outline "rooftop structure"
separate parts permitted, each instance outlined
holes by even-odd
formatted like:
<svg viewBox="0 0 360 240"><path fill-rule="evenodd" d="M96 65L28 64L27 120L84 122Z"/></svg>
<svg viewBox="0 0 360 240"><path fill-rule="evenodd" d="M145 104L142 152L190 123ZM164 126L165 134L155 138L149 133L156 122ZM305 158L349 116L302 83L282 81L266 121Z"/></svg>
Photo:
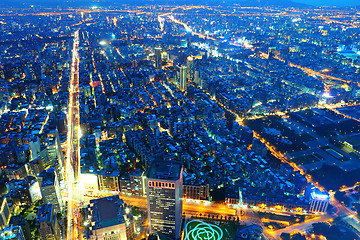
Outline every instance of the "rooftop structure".
<svg viewBox="0 0 360 240"><path fill-rule="evenodd" d="M180 233L182 220L182 210L183 204L182 200L183 194L183 167L181 163L173 161L154 161L151 165L148 171L147 186L147 195L148 215L150 230L150 232L168 236L174 239L178 239L180 237Z"/></svg>
<svg viewBox="0 0 360 240"><path fill-rule="evenodd" d="M1 231L0 232L0 238L3 240L25 240L25 236L24 235L21 227L19 226L14 226L10 225L12 226L6 228Z"/></svg>
<svg viewBox="0 0 360 240"><path fill-rule="evenodd" d="M91 200L88 206L87 211L87 216L90 222L91 222L88 229L89 230L88 239L97 239L105 235L110 235L115 239L122 239L120 240L132 239L134 232L133 217L131 211L131 207L126 204L118 195L109 196L109 197Z"/></svg>
<svg viewBox="0 0 360 240"><path fill-rule="evenodd" d="M170 180L179 180L182 168L182 167L181 163L168 161L157 161L152 163L149 169L147 176L149 178L159 179Z"/></svg>

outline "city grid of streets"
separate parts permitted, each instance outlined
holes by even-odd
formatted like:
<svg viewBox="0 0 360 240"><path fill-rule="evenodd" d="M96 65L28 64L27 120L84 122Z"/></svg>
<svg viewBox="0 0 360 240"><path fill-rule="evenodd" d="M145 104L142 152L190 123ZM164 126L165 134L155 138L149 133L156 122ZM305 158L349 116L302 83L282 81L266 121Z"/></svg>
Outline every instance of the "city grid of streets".
<svg viewBox="0 0 360 240"><path fill-rule="evenodd" d="M325 109L343 117L344 121L349 120L360 121L358 117L342 113L340 109L360 106L357 92L360 85L359 79L353 79L342 73L342 69L332 70L324 70L304 66L280 51L275 53L269 52L267 53L257 45L253 47L249 42L243 43L227 37L228 33L209 33L189 20L191 14L202 19L200 21L209 22L212 17L218 15L224 17L241 15L234 8L234 13L209 7L201 6L186 6L188 7L160 8L156 12L151 8L141 8L129 10L111 10L100 8L96 9L71 9L54 13L49 11L36 13L35 16L53 16L61 18L74 18L72 28L68 28L72 41L70 75L68 87L68 99L66 113L67 128L66 135L66 144L63 148L66 153L64 172L65 188L62 193L66 195L66 225L64 236L68 239L83 239L84 220L80 213L82 208L88 204L91 199L97 199L92 190L88 192L84 187L87 183L82 180L81 166L83 167L81 147L82 131L88 133L90 125L82 124L80 117L85 115L81 113L82 97L81 93L88 90L80 89L82 78L80 68L85 64L95 73L90 76L90 92L98 94L94 102L94 108L104 105L102 97L106 95L114 97L119 83L108 81L114 74L118 79L120 75L125 79L129 79L136 74L126 68L136 68L140 58L131 62L131 67L125 64L114 67L111 58L123 58L130 56L135 58L136 54L127 52L120 46L130 39L117 39L114 33L105 40L88 35L87 27L98 24L103 28L117 29L122 34L126 35L125 30L118 27L121 23L123 17L113 17L123 14L129 14L131 21L136 22L133 18L139 18L144 23L142 16L148 17L154 15L153 17L157 23L161 33L155 36L147 35L148 41L156 41L166 37L168 29L176 29L178 38L193 38L200 42L203 41L208 45L204 48L211 52L208 57L221 58L252 67L244 75L250 76L259 69L264 59L271 59L269 69L275 61L287 70L296 71L297 76L312 78L322 84L322 91L313 93L310 87L299 87L298 82L285 87L285 81L274 84L276 89L278 84L285 91L296 89L296 95L307 94L319 100L316 104L290 108L276 109L270 112L249 109L243 114L239 114L238 109L228 107L225 101L219 101L218 95L207 92L201 87L207 97L215 101L221 108L234 115L240 126L244 127L244 120L255 120L270 116L287 116L291 112L295 113L312 109ZM258 224L263 227L264 239L279 239L281 234L298 232L306 234L311 228L313 223L320 222L326 222L330 224L336 219L345 223L353 229L355 234L360 238L360 228L357 213L354 208L348 207L335 198L335 191L340 190L351 196L350 190L355 192L359 184L354 182L354 186L344 186L340 189L336 189L330 193L330 204L336 209L332 212L326 213L314 213L295 212L284 209L278 210L266 208L245 208L241 205L194 200L184 198L183 211L184 217L198 217L216 215L235 219L239 218L242 223ZM270 153L282 162L292 167L294 171L300 172L306 179L311 184L322 191L331 190L325 188L319 181L309 174L307 169L289 157L289 152L279 150L279 145L275 146L273 142L254 130L252 135L267 147ZM291 225L275 230L269 229L264 223L254 212L271 213L281 215L285 214L290 216L301 215L312 216L303 222ZM321 21L322 26L320 35L324 37L328 35L332 28L339 27L343 29L359 29L360 21L351 21L346 18L342 19L337 15L319 17L314 15L307 18L316 21ZM140 93L141 83L136 89L133 85L138 83L131 82L128 87L123 87L127 91L131 91L135 94L139 94L138 102L133 104L143 104L152 101L156 104L139 110L142 114L155 112L155 108L161 105L157 100L157 96L151 92L151 88L146 89L144 94ZM220 46L226 49L235 47L238 51L246 51L256 61L249 64L244 60L226 56L228 50L224 50L221 54L217 50ZM147 212L147 198L128 194L119 193L120 197L126 202ZM96 150L97 158L103 154L99 149L104 142L116 139L103 131L98 132L94 131L94 144L96 141ZM274 9L273 16L286 17L297 21L302 12L294 9L286 11ZM173 63L178 59L160 56L168 62L155 71L168 71L176 68ZM342 91L349 88L353 89L347 100L339 100L334 96L329 96L335 91ZM149 55L145 59L152 61L157 58L150 47L144 47L144 52ZM172 137L176 135L165 128L159 120L157 124L160 133L165 133ZM341 66L349 65L353 68L359 68L358 57L350 63L344 59ZM126 159L124 165L133 170L140 165L138 159L132 164L130 160ZM307 125L301 130L314 138L318 136L316 131L312 130ZM192 74L189 69L185 78L189 78L186 84L198 85ZM100 197L108 197L120 191L96 191ZM156 86L157 74L150 74L150 80L148 84ZM114 69L104 74L98 69L105 68L106 63ZM135 41L144 39L145 34L141 35L136 34L130 40ZM203 70L203 79L207 74L209 81L214 79L208 70ZM182 76L165 77L171 81L181 81ZM175 91L163 83L159 84L165 89L171 89L172 99L175 95ZM214 70L218 76L225 75L223 68ZM103 13L106 18L98 23L94 16L101 16ZM139 238L147 232L146 225L140 230ZM244 87L240 87L234 83L234 91L244 91ZM82 54L91 52L91 60L85 59ZM7 13L0 16L1 24L6 26L1 17L9 16L13 13ZM114 104L123 101L112 97L110 102ZM192 68L190 57L185 64L188 69ZM130 142L124 132L121 137L124 142ZM332 142L323 137L326 146L331 146ZM82 21L78 22L72 14L81 16ZM131 114L124 113L119 119L123 120ZM252 106L261 106L262 102L257 100ZM138 131L145 130L137 126L130 130ZM135 121L122 128L125 129L132 124L137 125ZM113 90L114 94L108 94L108 88ZM181 89L180 84L176 82L174 85ZM170 108L173 103L169 102L166 108ZM270 11L263 16L272 16ZM162 98L168 97L159 91ZM183 106L181 100L176 107ZM329 30L322 30L329 24ZM136 43L133 47L138 47L142 44ZM22 14L32 16L32 12ZM10 111L2 111L2 116ZM168 51L174 50L172 44ZM13 81L17 77L12 77L9 82ZM22 95L14 92L15 97ZM8 102L14 101L13 95ZM87 109L86 118L91 110ZM144 70L139 68L135 70L140 72ZM246 11L239 7L238 11ZM355 70L355 74L359 74L359 70ZM214 44L214 49L208 48ZM101 119L101 125L106 121ZM353 132L345 135L352 136ZM29 73L22 73L23 77ZM257 15L255 7L255 13L249 14ZM236 69L228 72L236 72ZM267 72L261 72L267 76ZM40 133L44 129L42 125ZM81 126L87 126L86 130ZM342 151L346 148L338 148ZM201 59L205 58L203 53ZM231 179L233 183L237 180ZM112 119L108 124L113 123ZM200 51L205 51L199 47ZM251 144L247 148L251 149ZM105 62L102 66L101 61ZM55 32L60 30L51 30ZM297 123L299 128L301 124ZM131 155L127 153L126 157ZM101 166L100 170L105 167ZM194 11L189 13L186 11ZM316 57L320 54L316 53ZM97 58L102 60L94 60Z"/></svg>

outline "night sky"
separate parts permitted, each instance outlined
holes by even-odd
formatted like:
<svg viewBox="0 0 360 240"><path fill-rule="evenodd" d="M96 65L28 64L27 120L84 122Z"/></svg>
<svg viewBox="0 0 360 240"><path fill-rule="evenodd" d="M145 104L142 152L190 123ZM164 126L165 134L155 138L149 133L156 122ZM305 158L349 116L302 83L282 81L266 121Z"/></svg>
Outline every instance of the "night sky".
<svg viewBox="0 0 360 240"><path fill-rule="evenodd" d="M0 0L0 6L14 6L18 4L29 4L40 5L53 6L62 5L67 6L70 4L71 6L84 5L92 5L96 3L99 5L104 4L113 3L124 4L133 4L137 5L148 4L169 4L169 3L181 5L184 4L189 4L200 5L206 3L212 3L219 4L219 2L238 3L253 3L253 5L259 2L264 3L260 6L267 5L283 5L283 3L290 3L285 5L286 7L291 6L291 2L301 3L316 6L336 6L340 7L349 6L360 6L360 0L134 0L136 1L130 0Z"/></svg>
<svg viewBox="0 0 360 240"><path fill-rule="evenodd" d="M303 3L312 5L317 6L358 6L360 5L360 1L358 0L345 0L347 1L341 0L292 0L295 2Z"/></svg>

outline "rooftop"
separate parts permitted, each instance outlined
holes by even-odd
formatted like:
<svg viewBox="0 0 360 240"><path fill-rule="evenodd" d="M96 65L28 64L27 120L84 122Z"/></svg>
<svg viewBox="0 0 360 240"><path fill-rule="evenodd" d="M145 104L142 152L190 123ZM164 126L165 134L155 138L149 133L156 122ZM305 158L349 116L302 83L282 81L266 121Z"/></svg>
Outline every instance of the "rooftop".
<svg viewBox="0 0 360 240"><path fill-rule="evenodd" d="M44 222L50 223L52 219L53 213L53 205L51 204L44 204L39 207L37 214L37 222Z"/></svg>
<svg viewBox="0 0 360 240"><path fill-rule="evenodd" d="M125 223L125 217L124 219L126 205L122 199L120 199L118 195L113 195L115 196L111 196L103 198L91 200L90 203L92 215L92 219L95 223L95 228L102 228L116 225Z"/></svg>
<svg viewBox="0 0 360 240"><path fill-rule="evenodd" d="M147 174L148 178L158 179L171 180L176 180L180 178L180 174L182 169L182 165L180 162L170 161L157 161L152 163L149 169Z"/></svg>
<svg viewBox="0 0 360 240"><path fill-rule="evenodd" d="M120 171L116 170L108 169L102 169L104 170L100 171L98 175L106 176L117 177L120 175Z"/></svg>
<svg viewBox="0 0 360 240"><path fill-rule="evenodd" d="M20 226L14 226L10 225L12 226L6 228L1 231L0 232L0 238L3 240L18 239L19 235L19 232L23 232L22 231Z"/></svg>
<svg viewBox="0 0 360 240"><path fill-rule="evenodd" d="M55 181L55 168L51 167L50 168L41 172L40 172L38 176L42 178L41 185L41 187L45 187L54 185Z"/></svg>

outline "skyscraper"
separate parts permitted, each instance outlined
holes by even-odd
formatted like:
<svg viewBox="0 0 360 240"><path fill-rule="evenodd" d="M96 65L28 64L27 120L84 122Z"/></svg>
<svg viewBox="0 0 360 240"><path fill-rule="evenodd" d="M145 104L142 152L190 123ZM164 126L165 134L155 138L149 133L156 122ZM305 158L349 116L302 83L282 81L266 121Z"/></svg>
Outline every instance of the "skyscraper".
<svg viewBox="0 0 360 240"><path fill-rule="evenodd" d="M182 206L183 184L182 176L183 172L183 167L181 163L172 161L157 161L152 163L147 173L147 201L149 225L151 233L157 233L176 239L180 238L182 218Z"/></svg>
<svg viewBox="0 0 360 240"><path fill-rule="evenodd" d="M60 240L60 229L56 216L54 205L50 204L44 204L39 207L37 214L37 224L39 224L39 232L41 240Z"/></svg>
<svg viewBox="0 0 360 240"><path fill-rule="evenodd" d="M179 85L181 90L186 90L187 80L187 68L186 66L182 66L181 65L180 70Z"/></svg>
<svg viewBox="0 0 360 240"><path fill-rule="evenodd" d="M55 168L51 167L51 168L42 171L38 176L38 180L40 187L41 192L44 202L48 204L53 204L56 212L61 212L63 205L62 198L60 192L60 188L59 183L55 169Z"/></svg>
<svg viewBox="0 0 360 240"><path fill-rule="evenodd" d="M11 216L10 210L8 205L6 197L5 197L1 199L0 200L0 229L1 229L8 224Z"/></svg>
<svg viewBox="0 0 360 240"><path fill-rule="evenodd" d="M190 55L187 59L187 77L189 80L190 81L194 81L194 58L191 56Z"/></svg>
<svg viewBox="0 0 360 240"><path fill-rule="evenodd" d="M161 57L161 53L162 49L160 47L156 47L158 48L155 48L155 67L156 69L160 69L161 67L161 61L162 61Z"/></svg>

